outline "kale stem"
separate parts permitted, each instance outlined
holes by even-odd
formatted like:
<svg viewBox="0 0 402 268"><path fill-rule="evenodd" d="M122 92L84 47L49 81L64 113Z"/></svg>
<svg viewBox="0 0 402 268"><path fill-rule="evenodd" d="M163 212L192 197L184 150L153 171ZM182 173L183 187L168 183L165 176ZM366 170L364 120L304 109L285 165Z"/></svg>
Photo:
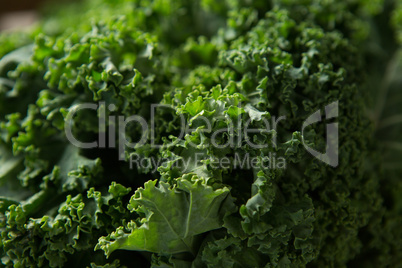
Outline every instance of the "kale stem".
<svg viewBox="0 0 402 268"><path fill-rule="evenodd" d="M402 143L400 142L391 141L389 142L382 142L382 146L383 145L387 148L393 149L395 150L402 151Z"/></svg>
<svg viewBox="0 0 402 268"><path fill-rule="evenodd" d="M398 54L400 53L398 49L393 55L391 58L392 58L388 64L386 69L385 71L385 75L382 82L381 83L377 105L375 115L374 121L376 126L378 127L380 122L382 113L383 113L387 98L390 85L392 81L395 76L399 61L400 58Z"/></svg>
<svg viewBox="0 0 402 268"><path fill-rule="evenodd" d="M379 129L384 128L395 125L402 123L402 115L400 114L401 115L396 115L386 118L379 123L378 128Z"/></svg>

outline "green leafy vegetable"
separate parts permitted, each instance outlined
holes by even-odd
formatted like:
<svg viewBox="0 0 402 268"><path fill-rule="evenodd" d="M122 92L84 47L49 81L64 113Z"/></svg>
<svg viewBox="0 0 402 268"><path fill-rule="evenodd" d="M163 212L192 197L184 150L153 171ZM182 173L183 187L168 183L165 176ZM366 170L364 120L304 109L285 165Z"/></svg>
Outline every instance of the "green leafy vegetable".
<svg viewBox="0 0 402 268"><path fill-rule="evenodd" d="M88 0L61 7L53 6L44 11L44 20L29 33L0 33L0 249L2 265L8 267L346 267L396 267L402 263L402 223L401 140L402 3L398 0L297 1L123 0ZM304 146L324 153L331 142L325 125L337 123L339 150L337 167L330 166L309 154ZM304 127L304 122L331 103L338 103L337 112L328 111L326 120Z"/></svg>
<svg viewBox="0 0 402 268"><path fill-rule="evenodd" d="M145 184L145 189L139 188L132 197L128 207L131 211L144 216L139 222L141 226L136 226L136 222L131 222L127 227L132 230L130 234L124 234L123 228L119 228L106 239L113 239L116 241L110 242L102 239L98 245L101 248L109 255L113 251L120 248L123 249L156 252L171 254L186 252L190 252L194 253L198 235L221 227L223 218L227 212L233 212L230 201L225 201L230 191L226 188L220 189L214 191L211 187L203 184L203 181L196 178L185 179L177 179L177 187L173 188L169 188L169 184L161 182L158 187L155 187L156 181L150 181Z"/></svg>

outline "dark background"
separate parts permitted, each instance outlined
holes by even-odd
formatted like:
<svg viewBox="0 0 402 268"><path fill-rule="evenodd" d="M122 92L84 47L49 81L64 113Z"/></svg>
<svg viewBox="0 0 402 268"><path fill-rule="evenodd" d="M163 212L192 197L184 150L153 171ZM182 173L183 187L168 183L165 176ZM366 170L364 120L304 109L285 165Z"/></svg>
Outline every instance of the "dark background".
<svg viewBox="0 0 402 268"><path fill-rule="evenodd" d="M12 31L29 27L37 21L40 17L41 11L45 6L49 5L53 6L74 1L80 1L78 0L0 0L0 31Z"/></svg>
<svg viewBox="0 0 402 268"><path fill-rule="evenodd" d="M4 15L4 13L22 11L32 10L40 8L46 0L0 0L0 16ZM54 2L54 0L53 1L50 2Z"/></svg>

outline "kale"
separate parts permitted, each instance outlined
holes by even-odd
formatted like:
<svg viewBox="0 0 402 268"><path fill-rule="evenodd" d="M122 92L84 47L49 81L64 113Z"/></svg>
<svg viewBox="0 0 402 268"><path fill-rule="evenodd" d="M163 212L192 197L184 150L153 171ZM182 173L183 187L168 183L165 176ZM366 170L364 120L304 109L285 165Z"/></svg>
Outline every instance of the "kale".
<svg viewBox="0 0 402 268"><path fill-rule="evenodd" d="M295 1L127 0L87 0L62 7L54 6L45 11L43 21L28 32L0 33L0 242L1 264L8 267L396 267L402 263L402 219L401 142L402 2L398 0ZM336 154L314 157L314 152L328 151L336 143ZM337 132L336 140L327 140L331 128ZM321 112L324 107L327 120L318 124Z"/></svg>

